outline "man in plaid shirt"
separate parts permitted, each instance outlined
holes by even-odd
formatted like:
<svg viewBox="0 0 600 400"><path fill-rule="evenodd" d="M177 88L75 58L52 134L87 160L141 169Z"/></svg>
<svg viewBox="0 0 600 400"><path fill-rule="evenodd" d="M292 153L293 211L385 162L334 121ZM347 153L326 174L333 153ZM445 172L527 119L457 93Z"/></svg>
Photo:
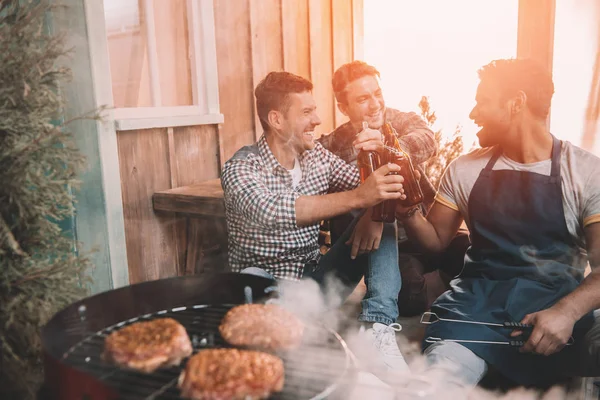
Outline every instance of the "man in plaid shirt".
<svg viewBox="0 0 600 400"><path fill-rule="evenodd" d="M403 198L402 176L387 174L399 171L399 167L392 164L378 168L361 186L357 168L345 162L314 141L314 129L320 123L312 93L312 84L305 79L287 72L270 72L255 89L257 111L264 133L257 143L240 149L224 166L222 176L229 236L229 257L232 270L270 277L294 279L309 277L323 285L326 277L332 275L341 281L349 294L365 275L367 288L373 288L365 297L359 320L387 327L388 337L374 344L387 368L406 370L407 365L394 340L394 325L398 315L397 294L400 287L400 274L397 267L396 229L392 227L384 230L380 238L379 250L355 257L351 255L351 247L345 244L354 230L356 220L327 253L320 258L318 242L319 222L354 210L367 208L387 199ZM373 133L368 132L358 138L360 144L369 148L375 142Z"/></svg>
<svg viewBox="0 0 600 400"><path fill-rule="evenodd" d="M350 164L355 165L358 151L365 146L356 143L357 134L369 132L380 138L379 149L384 145L399 147L410 155L413 164L420 172L420 185L424 195L423 212L427 211L433 203L436 192L425 174L421 165L437 154L437 144L434 135L422 118L413 112L406 113L394 109L386 108L379 80L379 72L376 68L361 61L354 61L341 66L334 74L332 84L340 111L350 118L348 122L341 125L331 133L323 136L318 140L324 147ZM468 235L463 230L457 236L447 251L441 256L424 255L408 240L402 224L398 221L399 266L402 278L402 288L399 295L400 315L415 315L428 309L432 302L441 294L448 289L450 280L459 273L462 266L465 252L469 244ZM384 224L366 219L357 225L361 228L352 238L353 254L367 253L375 249L373 245L381 234ZM342 234L354 218L356 213L334 217L330 222L332 241ZM389 123L395 135L388 138L379 131L384 123ZM444 270L437 269L441 259L444 263ZM365 121L368 125L369 129L362 129Z"/></svg>

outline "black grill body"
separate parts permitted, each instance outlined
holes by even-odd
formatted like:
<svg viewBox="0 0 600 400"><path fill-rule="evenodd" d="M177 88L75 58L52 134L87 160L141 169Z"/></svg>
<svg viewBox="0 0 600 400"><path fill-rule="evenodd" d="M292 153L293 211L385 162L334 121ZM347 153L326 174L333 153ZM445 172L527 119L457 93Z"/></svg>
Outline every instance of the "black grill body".
<svg viewBox="0 0 600 400"><path fill-rule="evenodd" d="M255 276L238 274L217 274L172 278L138 284L102 293L73 304L55 315L41 332L45 359L45 373L44 398L51 399L180 399L177 381L185 362L181 366L162 369L150 374L121 369L102 360L104 338L112 332L132 323L167 317L175 319L185 327L194 347L194 354L206 348L229 347L219 334L218 327L222 318L232 306L246 302L249 286L254 302L264 302L270 295L273 281ZM338 390L351 371L350 355L344 342L337 333L321 325L308 323L301 348L293 351L277 354L283 359L285 367L285 386L282 392L273 395L272 399L315 399L326 398Z"/></svg>

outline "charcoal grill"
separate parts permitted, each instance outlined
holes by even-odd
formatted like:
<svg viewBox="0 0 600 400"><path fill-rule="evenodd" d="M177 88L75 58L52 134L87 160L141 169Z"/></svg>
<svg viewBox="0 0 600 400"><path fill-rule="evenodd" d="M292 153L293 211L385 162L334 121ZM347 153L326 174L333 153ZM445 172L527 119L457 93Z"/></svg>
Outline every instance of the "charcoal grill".
<svg viewBox="0 0 600 400"><path fill-rule="evenodd" d="M42 331L45 368L45 382L40 397L47 399L83 400L110 399L181 399L176 383L186 361L181 366L162 369L150 374L121 369L102 360L104 338L112 332L135 322L167 317L175 319L185 327L192 341L195 354L205 348L230 347L219 334L218 327L223 316L234 305L244 303L250 287L255 302L265 301L270 295L273 281L255 276L236 274L216 274L206 276L180 277L148 282L106 292L74 303L54 316ZM285 385L283 391L273 395L271 399L323 399L338 391L352 369L351 354L342 338L333 330L316 323L307 325L305 339L299 349L279 354L285 364Z"/></svg>

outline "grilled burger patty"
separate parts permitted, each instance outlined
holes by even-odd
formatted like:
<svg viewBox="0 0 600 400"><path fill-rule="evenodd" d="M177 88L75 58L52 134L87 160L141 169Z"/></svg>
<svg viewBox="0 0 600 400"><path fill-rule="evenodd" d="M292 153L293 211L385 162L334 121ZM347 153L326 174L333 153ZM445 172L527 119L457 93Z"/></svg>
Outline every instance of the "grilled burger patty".
<svg viewBox="0 0 600 400"><path fill-rule="evenodd" d="M281 391L284 384L284 367L281 359L273 355L256 351L223 348L203 350L189 359L186 366L179 379L179 386L183 397L199 400L253 400L266 399L271 393Z"/></svg>
<svg viewBox="0 0 600 400"><path fill-rule="evenodd" d="M246 304L232 308L227 313L220 324L219 330L223 338L230 344L268 350L293 349L300 344L304 330L304 324L294 315L281 307L274 304Z"/></svg>
<svg viewBox="0 0 600 400"><path fill-rule="evenodd" d="M105 340L105 345L103 357L106 361L113 362L117 365L149 373L163 366L179 365L182 359L192 354L192 345L185 329L180 323L170 318L165 318L144 322L137 322L111 333Z"/></svg>

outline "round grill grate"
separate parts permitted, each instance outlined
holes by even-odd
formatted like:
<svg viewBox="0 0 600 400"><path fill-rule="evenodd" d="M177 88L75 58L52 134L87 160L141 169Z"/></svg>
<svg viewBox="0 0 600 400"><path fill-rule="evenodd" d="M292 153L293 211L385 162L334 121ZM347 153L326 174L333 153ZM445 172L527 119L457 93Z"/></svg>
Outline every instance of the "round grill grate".
<svg viewBox="0 0 600 400"><path fill-rule="evenodd" d="M181 399L177 385L178 378L187 361L182 362L181 366L162 369L149 374L122 369L104 361L101 357L104 347L104 339L112 332L133 323L167 317L175 319L185 327L193 345L194 354L204 349L230 347L219 334L218 327L225 313L235 305L195 305L188 307L180 307L148 314L121 322L89 336L72 347L62 355L63 362L91 375L114 389L125 399ZM324 399L334 391L345 377L351 366L350 356L345 343L337 333L322 326L313 324L306 327L303 343L298 349L288 352L277 354L283 360L285 368L285 385L283 391L273 395L270 399Z"/></svg>

